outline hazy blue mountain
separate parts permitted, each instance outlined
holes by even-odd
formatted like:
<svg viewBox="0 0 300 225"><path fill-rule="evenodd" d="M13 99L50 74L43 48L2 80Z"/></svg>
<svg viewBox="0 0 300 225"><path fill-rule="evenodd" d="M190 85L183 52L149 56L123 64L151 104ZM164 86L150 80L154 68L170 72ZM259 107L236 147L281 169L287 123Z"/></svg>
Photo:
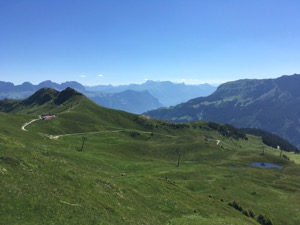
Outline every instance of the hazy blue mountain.
<svg viewBox="0 0 300 225"><path fill-rule="evenodd" d="M21 92L34 91L38 88L34 87L36 86L34 85L29 82L24 82L24 83L20 85L16 85L15 88L16 91Z"/></svg>
<svg viewBox="0 0 300 225"><path fill-rule="evenodd" d="M279 135L288 140L295 145L300 146L300 122L299 118L300 112L300 74L295 74L290 76L285 76L275 79L264 79L260 80L248 79L230 82L220 85L214 93L207 97L202 97L193 99L185 103L180 104L173 107L163 108L145 113L154 118L176 121L189 121L202 120L226 123L239 127L260 128Z"/></svg>
<svg viewBox="0 0 300 225"><path fill-rule="evenodd" d="M142 91L149 91L150 94L156 98L165 106L169 106L178 104L187 101L196 97L206 96L212 94L217 88L208 84L192 85L187 85L183 83L173 83L169 81L148 81L142 84L135 84L115 86L109 85L101 85L90 87L86 87L86 90L91 91L100 91L104 92L113 93L119 92L127 90Z"/></svg>
<svg viewBox="0 0 300 225"><path fill-rule="evenodd" d="M76 90L80 92L84 92L85 91L85 87L79 83L77 82L71 81L73 82L67 82L60 84L48 80L40 83L36 85L34 85L29 82L25 82L19 85L14 85L13 83L0 81L0 99L5 99L3 98L12 99L24 99L28 97L34 93L35 92L42 88L50 88L54 89L58 91L61 91L67 88L67 87L71 87Z"/></svg>
<svg viewBox="0 0 300 225"><path fill-rule="evenodd" d="M133 113L141 113L152 109L156 109L163 106L162 104L147 91L143 91L139 92L131 90L127 90L117 93L92 92L86 92L85 94L92 100L96 103L103 106L110 108L117 109Z"/></svg>
<svg viewBox="0 0 300 225"><path fill-rule="evenodd" d="M13 83L9 82L0 81L0 91L3 92L8 92L14 89L14 87L15 87Z"/></svg>
<svg viewBox="0 0 300 225"><path fill-rule="evenodd" d="M0 81L0 99L6 99L4 98L13 99L23 99L29 96L37 90L31 83L27 82L26 82L21 85L14 85L13 83L9 82Z"/></svg>

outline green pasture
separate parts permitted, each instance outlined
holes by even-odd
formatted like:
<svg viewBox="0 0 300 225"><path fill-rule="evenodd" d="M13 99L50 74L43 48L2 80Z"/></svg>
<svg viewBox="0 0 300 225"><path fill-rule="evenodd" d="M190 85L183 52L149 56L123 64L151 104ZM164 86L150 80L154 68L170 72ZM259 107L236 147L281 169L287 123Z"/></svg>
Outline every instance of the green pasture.
<svg viewBox="0 0 300 225"><path fill-rule="evenodd" d="M36 121L26 127L27 131L20 130L23 124L38 116L0 113L0 224L140 224L213 224L217 225L260 224L255 220L260 214L270 219L273 224L300 224L300 173L297 155L284 152L287 157L280 157L280 151L264 145L259 137L248 135L248 140L225 137L216 131L206 128L204 121L195 126L175 126L158 121L143 119L137 116L117 111L111 111L85 103L85 107L60 114L56 119ZM283 166L283 169L269 169L253 167L250 162L267 162ZM246 211L251 210L254 214L254 218L247 216L227 204L236 201ZM50 135L58 137L51 140Z"/></svg>

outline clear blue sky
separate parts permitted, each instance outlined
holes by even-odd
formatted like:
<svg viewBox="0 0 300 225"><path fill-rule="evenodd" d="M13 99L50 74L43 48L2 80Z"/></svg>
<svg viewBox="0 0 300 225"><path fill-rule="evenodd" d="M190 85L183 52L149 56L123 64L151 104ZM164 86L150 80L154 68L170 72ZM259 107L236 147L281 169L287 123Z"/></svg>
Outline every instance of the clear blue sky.
<svg viewBox="0 0 300 225"><path fill-rule="evenodd" d="M77 81L87 85L143 83L146 79L155 80L169 80L174 82L197 83L218 83L245 78L274 78L286 74L300 73L300 0L295 0L0 0L0 80L13 82L17 85L27 80L35 84L48 79L56 82Z"/></svg>

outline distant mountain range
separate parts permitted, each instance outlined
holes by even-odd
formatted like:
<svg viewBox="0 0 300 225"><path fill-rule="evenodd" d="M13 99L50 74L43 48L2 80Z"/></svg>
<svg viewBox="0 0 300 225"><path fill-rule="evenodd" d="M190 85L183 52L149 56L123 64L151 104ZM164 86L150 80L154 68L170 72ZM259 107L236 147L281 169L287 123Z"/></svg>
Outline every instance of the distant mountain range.
<svg viewBox="0 0 300 225"><path fill-rule="evenodd" d="M285 76L275 79L263 79L259 80L253 79L238 80L220 85L215 92L207 97L199 97L173 107L163 108L145 113L145 114L155 118L179 122L188 121L204 120L230 124L240 128L242 127L263 129L276 134L288 140L299 148L300 144L300 93L299 89L300 85L300 74L295 74L290 76Z"/></svg>
<svg viewBox="0 0 300 225"><path fill-rule="evenodd" d="M86 96L92 100L99 105L101 105L109 108L122 110L128 112L139 114L146 111L150 109L155 109L163 106L158 99L153 97L148 91L141 91L141 92L130 90L127 90L115 93L95 92L84 92Z"/></svg>
<svg viewBox="0 0 300 225"><path fill-rule="evenodd" d="M149 91L150 94L156 98L165 106L170 106L178 104L187 101L196 97L207 96L214 92L216 89L216 87L208 84L191 85L187 85L183 83L173 83L169 81L153 81L149 80L142 84L135 84L115 86L109 85L101 85L89 87L85 87L87 91L100 91L104 92L111 93L121 92L127 90L132 90L140 92L143 91Z"/></svg>
<svg viewBox="0 0 300 225"><path fill-rule="evenodd" d="M29 82L24 82L23 84L19 85L14 85L13 83L0 81L0 99L24 99L28 97L34 93L35 92L42 88L50 88L54 89L58 91L62 91L68 87L70 87L80 92L85 92L85 87L79 83L74 81L61 83L62 84L58 84L49 80L40 83L36 85L34 85Z"/></svg>
<svg viewBox="0 0 300 225"><path fill-rule="evenodd" d="M208 84L198 85L175 84L171 82L148 81L143 84L136 84L116 86L108 85L103 85L91 87L85 86L77 82L72 81L59 84L48 80L36 85L26 82L20 85L14 85L13 83L0 81L0 99L23 99L31 95L36 91L42 88L52 88L58 91L60 91L70 87L82 93L100 105L133 113L139 113L165 106L174 105L196 97L209 95L217 88Z"/></svg>

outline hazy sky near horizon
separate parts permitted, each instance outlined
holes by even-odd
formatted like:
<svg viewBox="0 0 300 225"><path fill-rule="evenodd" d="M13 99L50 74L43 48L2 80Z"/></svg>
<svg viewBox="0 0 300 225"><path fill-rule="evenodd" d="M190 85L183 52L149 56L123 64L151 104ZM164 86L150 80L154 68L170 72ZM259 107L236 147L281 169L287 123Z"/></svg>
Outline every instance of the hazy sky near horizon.
<svg viewBox="0 0 300 225"><path fill-rule="evenodd" d="M0 0L0 80L18 84L28 81L35 84L45 80L51 80L55 82L76 81L86 85L142 83L146 80L169 80L173 82L184 82L189 84L210 83L219 83L246 78L273 78L300 72L300 0L135 0L25 0Z"/></svg>

